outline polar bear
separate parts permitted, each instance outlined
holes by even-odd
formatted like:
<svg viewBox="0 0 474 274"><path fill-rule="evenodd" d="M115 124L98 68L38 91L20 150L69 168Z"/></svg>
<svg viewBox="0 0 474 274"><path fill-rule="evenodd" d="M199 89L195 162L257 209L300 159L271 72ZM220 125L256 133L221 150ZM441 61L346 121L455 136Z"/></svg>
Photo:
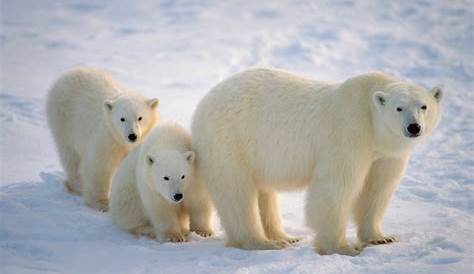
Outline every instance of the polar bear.
<svg viewBox="0 0 474 274"><path fill-rule="evenodd" d="M191 147L191 137L185 129L174 123L163 123L153 129L142 144L138 146L128 154L120 165L113 179L110 206L111 220L121 229L137 235L146 235L162 241L182 242L187 240L189 229L204 237L212 236L211 221L212 208L202 183L196 180L194 165L195 155Z"/></svg>
<svg viewBox="0 0 474 274"><path fill-rule="evenodd" d="M95 68L80 67L66 73L55 82L48 95L47 102L47 115L50 128L56 144L58 153L67 178L64 185L70 192L82 195L86 204L96 209L107 210L108 196L110 188L111 176L116 168L127 152L135 146L159 120L157 109L158 99L148 99L127 89L119 83L108 73Z"/></svg>
<svg viewBox="0 0 474 274"><path fill-rule="evenodd" d="M307 223L316 232L315 249L321 254L338 254L355 255L360 252L359 248L349 245L346 239L346 226L351 212L358 227L358 238L365 243L379 244L394 241L394 237L386 236L381 232L381 221L390 198L402 176L412 149L424 139L437 126L440 115L439 102L443 94L440 88L428 90L381 73L369 73L356 76L341 83L332 84L304 78L282 71L267 69L254 69L237 74L214 87L200 102L195 112L192 123L193 146L197 156L197 167L200 171L227 235L227 245L247 249L281 249L296 240L284 233L281 225L276 192L308 187L305 210Z"/></svg>

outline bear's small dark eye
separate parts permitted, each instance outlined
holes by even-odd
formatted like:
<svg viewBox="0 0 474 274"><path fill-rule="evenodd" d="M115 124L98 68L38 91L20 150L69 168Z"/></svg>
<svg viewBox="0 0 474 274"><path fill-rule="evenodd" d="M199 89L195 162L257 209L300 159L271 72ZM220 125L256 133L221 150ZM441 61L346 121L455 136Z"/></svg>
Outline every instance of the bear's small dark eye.
<svg viewBox="0 0 474 274"><path fill-rule="evenodd" d="M121 122L125 122L125 118L122 117L120 120Z"/></svg>
<svg viewBox="0 0 474 274"><path fill-rule="evenodd" d="M138 121L141 121L142 119L141 115L139 118L138 116Z"/></svg>
<svg viewBox="0 0 474 274"><path fill-rule="evenodd" d="M169 177L168 176L164 176L163 179L167 181L169 180Z"/></svg>
<svg viewBox="0 0 474 274"><path fill-rule="evenodd" d="M427 108L426 104L425 106L424 104L421 108L422 110L426 110Z"/></svg>
<svg viewBox="0 0 474 274"><path fill-rule="evenodd" d="M185 177L185 175L183 175L182 174L181 179L184 179Z"/></svg>
<svg viewBox="0 0 474 274"><path fill-rule="evenodd" d="M148 158L147 156L148 162L150 165L154 163L154 162L153 158L152 158L148 156Z"/></svg>
<svg viewBox="0 0 474 274"><path fill-rule="evenodd" d="M402 108L398 107L395 109L399 112L403 111L402 110Z"/></svg>

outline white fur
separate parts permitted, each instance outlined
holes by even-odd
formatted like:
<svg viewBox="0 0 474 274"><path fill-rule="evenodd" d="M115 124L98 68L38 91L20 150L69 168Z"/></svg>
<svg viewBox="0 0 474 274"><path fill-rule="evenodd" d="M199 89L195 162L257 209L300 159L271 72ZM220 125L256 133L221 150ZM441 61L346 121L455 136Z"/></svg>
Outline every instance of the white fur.
<svg viewBox="0 0 474 274"><path fill-rule="evenodd" d="M161 241L168 241L179 242L187 240L187 235L190 229L205 237L212 235L211 222L211 211L210 202L203 188L203 184L195 178L194 161L194 153L191 149L191 137L185 129L176 124L161 124L153 129L143 143L129 153L119 167L113 180L111 196L110 211L112 221L123 230L136 234L144 234L152 237L156 237ZM174 194L183 194L184 198L180 201L173 200Z"/></svg>
<svg viewBox="0 0 474 274"><path fill-rule="evenodd" d="M47 101L47 112L48 120L67 179L65 183L68 190L77 194L82 194L87 205L97 209L106 210L107 208L111 177L117 166L129 150L133 148L159 119L157 112L158 99L149 99L128 90L115 80L106 72L93 68L79 68L66 73L56 81L49 93ZM132 133L137 135L137 140L133 143L127 138ZM121 117L126 121L120 121Z"/></svg>
<svg viewBox="0 0 474 274"><path fill-rule="evenodd" d="M360 241L372 243L388 242L394 240L383 235L380 228L383 215L392 194L404 172L406 163L412 149L437 126L439 118L439 101L442 92L437 87L430 92L418 86L401 81L380 73L363 74L337 84L318 82L281 71L265 69L255 69L240 73L220 83L205 96L197 107L192 124L193 144L197 157L197 164L212 199L215 204L228 238L228 245L248 249L279 249L295 241L286 235L281 227L276 192L307 187L306 215L307 223L316 231L315 248L322 254L338 253L354 255L360 252L347 244L345 233L347 222L352 210L359 229ZM416 121L422 126L421 137L407 138L405 126ZM402 112L395 111L398 106L404 108ZM425 104L428 110L420 109Z"/></svg>

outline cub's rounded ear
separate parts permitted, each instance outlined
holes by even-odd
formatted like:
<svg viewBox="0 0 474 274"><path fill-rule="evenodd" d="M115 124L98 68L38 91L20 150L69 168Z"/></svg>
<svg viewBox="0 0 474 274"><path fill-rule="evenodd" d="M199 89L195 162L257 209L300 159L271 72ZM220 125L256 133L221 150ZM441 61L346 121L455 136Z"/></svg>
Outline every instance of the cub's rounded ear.
<svg viewBox="0 0 474 274"><path fill-rule="evenodd" d="M106 99L108 100L104 100L104 108L109 111L111 111L113 108L113 101L111 100Z"/></svg>
<svg viewBox="0 0 474 274"><path fill-rule="evenodd" d="M147 100L147 102L146 102L149 107L153 109L157 107L159 104L159 100L155 98Z"/></svg>
<svg viewBox="0 0 474 274"><path fill-rule="evenodd" d="M372 99L373 99L374 104L378 107L380 106L384 106L386 103L388 96L388 94L382 91L376 91L373 95Z"/></svg>
<svg viewBox="0 0 474 274"><path fill-rule="evenodd" d="M150 156L146 156L146 161L149 165L153 165L155 163L154 159Z"/></svg>
<svg viewBox="0 0 474 274"><path fill-rule="evenodd" d="M430 91L431 94L433 95L437 102L440 102L443 96L443 91L441 87L435 86L437 87L432 88Z"/></svg>
<svg viewBox="0 0 474 274"><path fill-rule="evenodd" d="M186 161L188 161L191 165L194 162L195 158L195 153L192 151L188 151L184 153L184 154Z"/></svg>

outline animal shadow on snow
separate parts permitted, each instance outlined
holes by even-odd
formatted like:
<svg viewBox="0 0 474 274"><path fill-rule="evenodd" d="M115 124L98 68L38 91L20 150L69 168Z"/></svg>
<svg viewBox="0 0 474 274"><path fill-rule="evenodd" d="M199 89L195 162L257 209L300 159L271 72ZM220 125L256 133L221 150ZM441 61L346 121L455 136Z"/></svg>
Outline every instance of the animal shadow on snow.
<svg viewBox="0 0 474 274"><path fill-rule="evenodd" d="M120 230L113 225L109 218L109 213L100 212L87 207L79 196L73 195L67 192L64 186L65 177L63 172L56 171L52 172L43 172L39 173L40 181L22 181L0 187L0 218L10 222L0 225L0 240L5 235L4 239L31 239L41 238L71 240L71 237L75 239L92 240L115 242L119 241L125 244L136 243L145 243L153 247L163 246L167 249L183 248L184 245L192 249L197 248L196 244L216 248L224 246L222 237L212 237L208 239L201 238L193 233L190 237L190 242L181 244L164 243L158 246L156 241L143 237L137 242L136 237Z"/></svg>

